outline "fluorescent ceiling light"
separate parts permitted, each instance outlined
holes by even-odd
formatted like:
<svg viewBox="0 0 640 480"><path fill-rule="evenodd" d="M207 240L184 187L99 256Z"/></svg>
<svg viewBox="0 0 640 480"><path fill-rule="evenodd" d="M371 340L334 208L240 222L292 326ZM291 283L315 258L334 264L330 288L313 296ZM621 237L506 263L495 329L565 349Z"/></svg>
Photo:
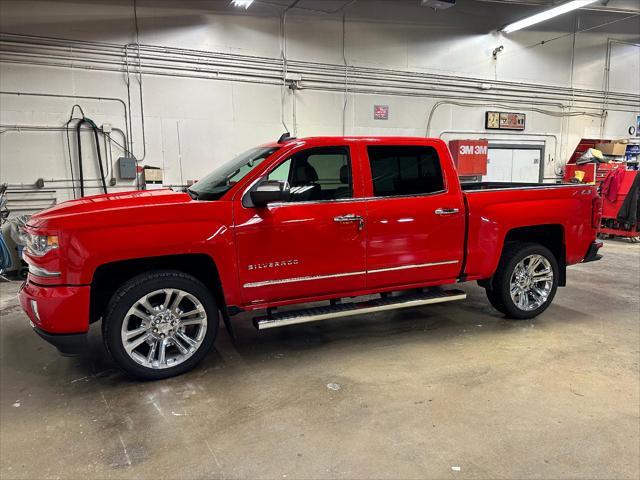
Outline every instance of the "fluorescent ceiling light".
<svg viewBox="0 0 640 480"><path fill-rule="evenodd" d="M577 9L582 8L590 4L594 3L599 0L573 0L540 13L508 25L500 30L507 34L519 30L555 17Z"/></svg>
<svg viewBox="0 0 640 480"><path fill-rule="evenodd" d="M232 6L248 9L251 4L252 4L254 0L232 0Z"/></svg>

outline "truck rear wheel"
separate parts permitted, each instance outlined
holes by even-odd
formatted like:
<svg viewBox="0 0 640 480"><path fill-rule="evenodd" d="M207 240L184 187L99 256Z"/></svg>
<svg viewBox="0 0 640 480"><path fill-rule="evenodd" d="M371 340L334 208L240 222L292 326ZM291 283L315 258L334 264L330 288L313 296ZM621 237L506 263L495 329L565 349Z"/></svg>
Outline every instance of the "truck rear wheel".
<svg viewBox="0 0 640 480"><path fill-rule="evenodd" d="M517 319L527 319L535 317L548 308L554 298L558 284L558 274L559 268L556 258L550 250L539 244L518 242L507 244L504 249L503 254L489 288L487 288L487 296L492 306L510 318Z"/></svg>
<svg viewBox="0 0 640 480"><path fill-rule="evenodd" d="M178 375L191 369L205 356L212 346L217 335L219 321L218 312L213 295L198 279L181 272L168 270L144 273L129 280L111 297L103 323L103 338L107 349L120 367L133 376L144 379L154 380Z"/></svg>

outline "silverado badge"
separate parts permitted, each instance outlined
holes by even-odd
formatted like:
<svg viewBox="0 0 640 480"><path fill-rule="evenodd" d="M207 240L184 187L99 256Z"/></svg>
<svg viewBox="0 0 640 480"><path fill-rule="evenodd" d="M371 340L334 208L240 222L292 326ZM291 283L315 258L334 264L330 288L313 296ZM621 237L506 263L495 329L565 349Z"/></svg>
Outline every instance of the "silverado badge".
<svg viewBox="0 0 640 480"><path fill-rule="evenodd" d="M247 267L248 270L255 270L271 268L275 268L287 266L295 265L299 264L299 260L295 259L285 260L265 263L253 264L249 264Z"/></svg>

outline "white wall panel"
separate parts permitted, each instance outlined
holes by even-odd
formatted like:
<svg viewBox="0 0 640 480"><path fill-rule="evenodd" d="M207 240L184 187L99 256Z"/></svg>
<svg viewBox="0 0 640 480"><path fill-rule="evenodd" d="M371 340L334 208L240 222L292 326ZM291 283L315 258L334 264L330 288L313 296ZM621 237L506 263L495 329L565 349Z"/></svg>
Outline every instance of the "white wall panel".
<svg viewBox="0 0 640 480"><path fill-rule="evenodd" d="M231 83L214 80L190 79L174 79L167 77L150 76L143 79L145 107L145 114L152 116L159 116L172 115L180 117L204 120L208 119L229 120L233 118L233 99L232 87Z"/></svg>
<svg viewBox="0 0 640 480"><path fill-rule="evenodd" d="M575 18L568 17L540 30L526 30L506 37L486 27L499 22L490 15L478 15L472 2L464 2L445 13L416 8L412 2L369 2L370 10L379 20L365 20L363 12L346 12L345 51L348 65L503 81L522 81L554 86L602 89L608 38L638 43L638 31L621 22L619 32L613 27L576 34L570 36ZM165 183L175 185L201 177L213 167L252 146L275 139L282 133L282 87L244 82L146 74L143 79L147 164L165 168ZM146 44L280 59L281 46L279 9L261 7L230 15L225 2L159 2L138 0L140 42ZM136 41L131 1L98 2L3 0L0 5L0 31L123 44ZM529 111L526 103L511 110L527 112L527 128L523 135L484 131L484 115L491 101L475 107L440 105L431 121L431 135L446 139L487 137L501 142L546 142L545 177L554 177L581 137L600 136L600 119L581 117L565 120ZM411 96L348 93L345 129L347 135L425 135L427 116L443 92L435 87L433 95ZM0 90L112 97L128 101L124 73L73 68L0 63ZM32 184L38 178L70 178L64 131L48 132L7 132L0 135L0 181ZM122 107L118 102L0 95L0 122L4 125L24 124L61 126L67 121L73 102L81 103L87 117L126 130ZM330 15L294 10L287 14L286 25L288 59L343 65L343 22L340 14ZM303 89L295 92L296 125L299 136L343 134L344 92ZM611 90L640 94L640 48L614 43L611 49ZM609 111L603 135L622 138L640 110L640 105L629 105L629 112ZM142 134L137 77L131 74L132 130L135 155L142 155ZM284 107L285 122L293 130L293 93L286 89ZM581 13L582 27L593 26L612 17ZM373 120L373 105L389 105L389 121ZM96 161L87 147L85 164L93 177ZM490 53L501 44L505 47L496 62ZM59 201L69 197L71 191L60 189ZM124 153L113 145L114 160ZM119 187L130 188L132 182L119 182ZM535 44L559 37L543 45ZM113 139L123 141L116 132Z"/></svg>
<svg viewBox="0 0 640 480"><path fill-rule="evenodd" d="M613 43L612 45L610 89L616 91L636 92L640 91L640 46L624 45Z"/></svg>
<svg viewBox="0 0 640 480"><path fill-rule="evenodd" d="M349 64L381 66L385 68L408 70L408 53L407 30L411 28L396 24L375 24L354 22L347 25L346 45L347 51L347 60Z"/></svg>
<svg viewBox="0 0 640 480"><path fill-rule="evenodd" d="M471 73L475 76L494 78L494 62L491 51L502 43L498 35L494 33L479 34L467 33L445 29L414 28L408 32L411 36L408 47L409 69L459 74L464 73Z"/></svg>
<svg viewBox="0 0 640 480"><path fill-rule="evenodd" d="M287 57L292 59L307 60L316 62L343 64L342 45L343 38L342 31L342 22L338 20L325 20L314 18L307 18L295 16L290 16L286 22L287 46ZM349 38L356 33L347 30L349 36L346 40L345 45L350 50Z"/></svg>
<svg viewBox="0 0 640 480"><path fill-rule="evenodd" d="M281 87L277 86L249 84L241 83L233 83L229 98L232 102L232 113L229 119L241 125L246 123L251 124L280 124L281 116ZM218 112L214 110L210 114L218 117Z"/></svg>
<svg viewBox="0 0 640 480"><path fill-rule="evenodd" d="M342 126L344 99L344 95L340 93L330 92L296 91L298 135L303 136L332 135L342 135ZM346 124L348 127L353 124L353 107L354 97L350 94L348 97L346 113Z"/></svg>

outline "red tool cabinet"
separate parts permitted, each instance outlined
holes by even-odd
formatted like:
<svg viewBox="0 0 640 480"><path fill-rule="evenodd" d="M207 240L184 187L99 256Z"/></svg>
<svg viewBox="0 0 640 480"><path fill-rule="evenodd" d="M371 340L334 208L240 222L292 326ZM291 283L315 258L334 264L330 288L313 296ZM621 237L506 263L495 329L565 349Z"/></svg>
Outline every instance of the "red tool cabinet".
<svg viewBox="0 0 640 480"><path fill-rule="evenodd" d="M599 233L605 235L611 235L625 237L635 240L640 238L640 229L637 224L629 226L624 225L617 221L617 215L639 171L631 170L625 170L622 183L613 202L603 197L603 213ZM576 170L585 172L583 183L600 185L610 171L624 164L620 162L602 163L590 163L577 165L575 162L590 148L595 148L596 144L604 141L597 139L582 139L576 148L565 168L563 180L567 182L575 176Z"/></svg>
<svg viewBox="0 0 640 480"><path fill-rule="evenodd" d="M637 224L629 226L624 225L617 221L617 215L639 171L626 170L621 184L616 196L616 199L612 202L603 197L603 213L599 233L625 237L629 238L636 239L640 236L640 232Z"/></svg>

